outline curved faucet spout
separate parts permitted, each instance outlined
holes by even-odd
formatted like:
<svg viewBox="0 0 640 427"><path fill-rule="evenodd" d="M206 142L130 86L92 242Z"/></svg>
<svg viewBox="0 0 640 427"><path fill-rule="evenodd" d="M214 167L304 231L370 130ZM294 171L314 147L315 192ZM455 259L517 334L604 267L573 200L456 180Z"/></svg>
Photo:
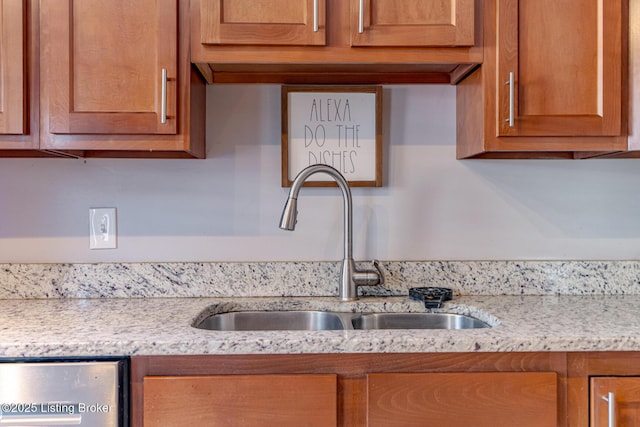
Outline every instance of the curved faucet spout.
<svg viewBox="0 0 640 427"><path fill-rule="evenodd" d="M357 285L375 285L383 283L383 276L376 263L375 270L357 270L352 255L352 198L350 188L347 181L341 173L333 167L322 164L315 164L307 167L298 173L291 186L288 198L283 211L279 227L286 230L294 230L297 219L297 201L299 192L306 180L312 175L318 173L325 173L334 179L342 191L344 204L344 257L342 263L341 281L339 291L339 297L341 301L348 301L357 299Z"/></svg>
<svg viewBox="0 0 640 427"><path fill-rule="evenodd" d="M307 179L312 175L318 173L324 173L332 177L336 182L342 191L344 206L344 256L347 260L352 258L352 198L350 188L344 176L337 170L330 166L322 164L315 164L307 167L298 174L292 183L287 201L284 208L280 223L280 228L291 231L294 230L297 219L297 201L300 190Z"/></svg>

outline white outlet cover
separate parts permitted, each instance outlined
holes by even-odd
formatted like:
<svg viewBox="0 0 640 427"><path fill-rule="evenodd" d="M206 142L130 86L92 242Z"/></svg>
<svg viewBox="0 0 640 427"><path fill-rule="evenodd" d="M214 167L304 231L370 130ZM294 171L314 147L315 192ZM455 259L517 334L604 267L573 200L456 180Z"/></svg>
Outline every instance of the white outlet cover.
<svg viewBox="0 0 640 427"><path fill-rule="evenodd" d="M113 249L117 248L117 229L116 208L89 208L90 244L90 249Z"/></svg>

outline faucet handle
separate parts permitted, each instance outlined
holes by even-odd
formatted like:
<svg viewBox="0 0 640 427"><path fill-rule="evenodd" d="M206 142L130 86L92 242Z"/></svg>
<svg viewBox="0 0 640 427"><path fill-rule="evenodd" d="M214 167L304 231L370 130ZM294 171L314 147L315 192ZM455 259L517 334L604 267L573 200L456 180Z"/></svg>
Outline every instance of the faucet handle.
<svg viewBox="0 0 640 427"><path fill-rule="evenodd" d="M380 285L385 283L385 277L382 269L381 268L378 260L373 260L372 262L373 266L377 272L379 276L379 280L378 284L380 284Z"/></svg>
<svg viewBox="0 0 640 427"><path fill-rule="evenodd" d="M354 269L352 273L352 279L355 284L359 286L373 286L380 285L384 283L384 275L379 265L378 261L373 261L372 264L375 269L370 269L360 270Z"/></svg>

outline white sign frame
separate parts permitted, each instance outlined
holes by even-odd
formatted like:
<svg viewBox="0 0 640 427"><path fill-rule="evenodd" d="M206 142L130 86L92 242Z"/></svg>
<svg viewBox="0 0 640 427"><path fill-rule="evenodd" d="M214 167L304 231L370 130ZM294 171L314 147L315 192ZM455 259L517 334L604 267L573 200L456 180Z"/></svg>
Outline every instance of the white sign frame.
<svg viewBox="0 0 640 427"><path fill-rule="evenodd" d="M289 187L297 174L308 165L321 163L331 165L343 174L351 186L370 187L382 187L382 86L287 86L282 88L282 187ZM336 182L324 174L317 174L312 176L305 182L304 186L335 186Z"/></svg>

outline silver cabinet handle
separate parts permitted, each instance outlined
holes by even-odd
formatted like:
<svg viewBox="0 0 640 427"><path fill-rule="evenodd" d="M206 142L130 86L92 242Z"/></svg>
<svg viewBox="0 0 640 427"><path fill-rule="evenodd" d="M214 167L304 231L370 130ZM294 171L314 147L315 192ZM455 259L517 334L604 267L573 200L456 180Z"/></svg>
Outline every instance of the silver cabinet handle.
<svg viewBox="0 0 640 427"><path fill-rule="evenodd" d="M359 0L359 28L358 30L361 35L364 31L364 0Z"/></svg>
<svg viewBox="0 0 640 427"><path fill-rule="evenodd" d="M161 121L160 119L161 124L167 124L167 82L168 78L167 73L167 69L162 67L161 74Z"/></svg>
<svg viewBox="0 0 640 427"><path fill-rule="evenodd" d="M318 33L319 29L319 0L314 0L313 5L313 31Z"/></svg>
<svg viewBox="0 0 640 427"><path fill-rule="evenodd" d="M514 109L515 109L514 105L515 101L514 96L515 96L514 79L514 72L509 72L509 80L504 84L509 86L509 117L504 121L509 123L509 127L514 127Z"/></svg>
<svg viewBox="0 0 640 427"><path fill-rule="evenodd" d="M616 408L615 393L609 391L608 396L603 396L602 399L608 403L608 427L616 427Z"/></svg>

